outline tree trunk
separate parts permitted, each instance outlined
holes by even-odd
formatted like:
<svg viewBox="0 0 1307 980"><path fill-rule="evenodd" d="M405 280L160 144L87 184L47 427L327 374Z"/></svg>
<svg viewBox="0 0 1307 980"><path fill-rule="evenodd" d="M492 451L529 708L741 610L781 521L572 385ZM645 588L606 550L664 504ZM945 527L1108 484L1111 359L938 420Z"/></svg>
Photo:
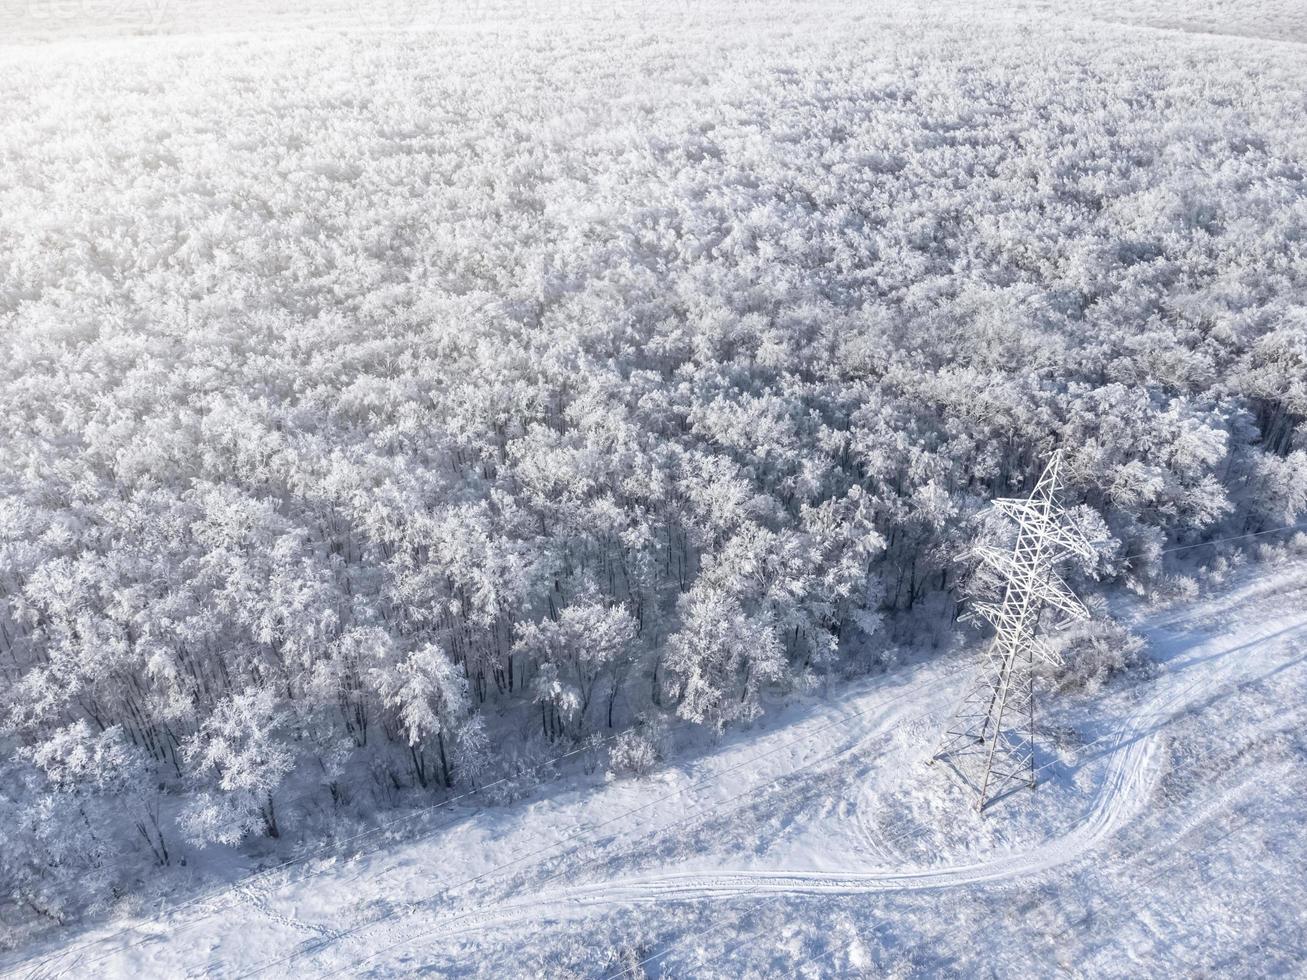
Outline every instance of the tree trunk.
<svg viewBox="0 0 1307 980"><path fill-rule="evenodd" d="M446 788L452 787L452 781L443 738L443 733L438 732L437 736L439 752L442 769L443 782Z"/></svg>

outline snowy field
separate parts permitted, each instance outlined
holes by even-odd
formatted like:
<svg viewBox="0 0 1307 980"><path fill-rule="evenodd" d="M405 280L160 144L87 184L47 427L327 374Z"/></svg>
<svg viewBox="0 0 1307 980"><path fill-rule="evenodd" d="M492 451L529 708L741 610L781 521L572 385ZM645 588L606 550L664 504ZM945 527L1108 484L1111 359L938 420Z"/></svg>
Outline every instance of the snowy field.
<svg viewBox="0 0 1307 980"><path fill-rule="evenodd" d="M1112 684L1101 695L1062 698L1045 721L1055 748L1040 756L1040 785L979 818L956 786L925 765L941 716L960 689L959 662L905 668L787 710L698 758L682 760L649 781L611 784L574 775L534 802L485 813L446 813L421 835L348 860L310 861L205 899L182 911L134 919L69 939L67 951L40 951L0 962L18 975L49 976L856 976L905 975L1276 976L1300 973L1307 944L1307 847L1298 824L1307 783L1302 705L1307 694L1307 566L1297 563L1242 574L1204 600L1124 614L1147 639L1156 670Z"/></svg>
<svg viewBox="0 0 1307 980"><path fill-rule="evenodd" d="M1073 0L931 3L746 0L0 0L0 782L0 975L43 977L545 976L1271 976L1307 971L1304 697L1307 678L1307 575L1301 539L1257 564L1230 557L1286 536L1202 545L1307 519L1307 6L1297 0ZM1012 795L984 817L925 758L972 665L980 635L953 622L980 577L957 557L976 542L1007 543L986 501L1026 492L1052 446L1064 447L1074 517L1098 550L1064 574L1099 616L1044 705L1038 792ZM1138 664L1109 614L1147 641Z"/></svg>

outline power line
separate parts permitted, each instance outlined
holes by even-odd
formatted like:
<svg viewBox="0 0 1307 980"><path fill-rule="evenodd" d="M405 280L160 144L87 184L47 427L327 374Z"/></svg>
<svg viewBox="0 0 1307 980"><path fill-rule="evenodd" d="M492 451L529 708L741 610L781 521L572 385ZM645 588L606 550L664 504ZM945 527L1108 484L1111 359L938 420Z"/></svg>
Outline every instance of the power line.
<svg viewBox="0 0 1307 980"><path fill-rule="evenodd" d="M472 884L500 871L638 812L714 782L726 775L829 729L901 701L917 691L939 683L940 677L930 677L905 689L887 701L880 701L861 710L845 714L768 750L754 754L739 762L687 786L660 796L565 836L547 847L534 849L472 877L453 883L423 900L428 903L468 884ZM356 967L378 955L421 938L450 921L446 919L436 925L373 951L363 958L352 961L343 969ZM295 951L240 975L239 980L259 974L270 968L295 959L310 952L319 952L322 946L306 951ZM363 931L393 918L396 913L389 912L376 919L333 937L332 942ZM819 759L802 765L778 778L797 774L824 760ZM771 784L761 784L739 794L726 802L761 791ZM461 914L461 918L485 910L483 906ZM960 673L962 668L954 668L946 677Z"/></svg>
<svg viewBox="0 0 1307 980"><path fill-rule="evenodd" d="M1260 536L1260 534L1268 534L1283 531L1289 531L1296 528L1307 527L1307 523L1302 524L1293 524L1280 528L1271 528L1264 531L1254 532L1247 534L1235 534L1235 536L1224 538L1219 538L1213 541L1206 541L1198 545L1189 545L1172 549L1168 549L1161 554L1165 554L1169 551L1181 551L1204 545L1215 544L1222 541L1230 541L1239 540L1239 538L1254 537ZM633 966L607 977L606 980L617 980L617 977L621 977L635 968L642 967L659 959L694 939L702 938L705 933L699 933L675 945L666 947L658 953L649 956ZM1113 737L1120 737L1121 732L1106 732L1078 747L1078 753L1084 755L1085 751L1100 742L1105 741ZM1030 777L1036 777L1042 772L1061 764L1061 759L1053 759L1039 766L1036 766ZM903 839L916 834L916 831L908 831L895 836L883 842L886 844L894 844ZM750 912L755 912L765 904L767 900L764 900L745 910L745 916ZM763 886L760 886L752 892L744 892L744 895L755 894L763 890ZM1192 691L1195 686L1200 682L1195 682L1188 686L1185 692ZM722 926L716 926L709 932L715 932ZM799 964L800 967L805 965L808 960ZM1127 555L1127 558L1135 556L1133 555Z"/></svg>
<svg viewBox="0 0 1307 980"><path fill-rule="evenodd" d="M702 932L665 948L634 965L610 976L605 980L616 980L632 970L664 957L670 953L694 940L706 934ZM1094 745L1114 737L1119 740L1125 733L1119 729L1103 734L1079 746L1077 751L1083 765L1085 752ZM884 844L892 844L909 837L920 836L921 829L912 829L885 840ZM801 962L791 969L796 969L827 956L837 948L832 946L823 953ZM729 951L719 954L711 959L718 959L758 941L762 938L757 938L738 944ZM1182 690L1181 697L1188 695L1203 683L1196 679ZM1036 774L1052 767L1062 765L1061 760L1053 760L1040 766L1035 770ZM745 897L762 892L767 884L763 881L755 888L743 893L738 897ZM749 914L762 908L768 901L764 899L745 910L744 914ZM730 923L721 923L708 931L708 934L719 931ZM1237 685L1240 689L1262 679L1256 678ZM1299 715L1303 709L1298 709L1293 715Z"/></svg>
<svg viewBox="0 0 1307 980"><path fill-rule="evenodd" d="M726 927L729 923L722 922L705 932L698 932L634 964L606 977L605 980L617 980L629 973L662 958L693 941L701 939L706 935L710 935ZM742 893L737 897L747 897L765 891L766 881L750 890ZM768 901L764 899L744 910L744 915L760 910ZM882 734L881 738L887 739L902 727L905 722L900 722L888 731ZM885 843L893 843L915 833L915 829L892 838ZM919 718L910 721L924 720Z"/></svg>
<svg viewBox="0 0 1307 980"><path fill-rule="evenodd" d="M847 944L842 947L833 944L819 954L815 954L801 961L789 968L792 974L801 968L824 959L836 951L848 948ZM761 941L764 937L756 934L752 939L746 940L704 962L711 962L732 955L741 949L752 946ZM1063 929L1046 937L1050 939L1055 939L1068 933L1089 918L1091 914L1087 914L1076 921L1071 923ZM1164 868L1143 881L1131 887L1138 888L1148 884L1167 873L1169 869ZM1080 752L1113 735L1120 736L1123 732L1111 732L1097 738L1080 747ZM660 957L685 944L689 940L683 940L657 955L641 962L638 966ZM1022 914L1052 899L1051 895L1046 898L1037 900L1027 905ZM893 843L908 836L917 836L921 831L915 830L908 833L898 835L885 843ZM627 968L605 980L617 980L632 968ZM1184 688L1186 694L1198 687L1201 682L1197 681ZM1290 717L1296 717L1302 714L1303 708L1298 708L1290 713ZM755 911L766 904L765 900L751 907L748 911ZM1233 835L1235 830L1231 830L1217 840L1225 839ZM1059 763L1052 762L1044 764L1041 768L1048 768ZM1246 681L1236 686L1241 688L1252 682ZM1242 823L1246 824L1251 821L1251 817L1245 817ZM877 931L884 928L887 922L877 927ZM1191 766L1197 764L1197 759ZM715 927L713 931L721 927Z"/></svg>
<svg viewBox="0 0 1307 980"><path fill-rule="evenodd" d="M812 955L800 961L788 969L795 974L801 968L821 961L831 956L834 952L847 950L850 944L841 945L832 944L820 953ZM1057 932L1051 933L1043 937L1049 940L1055 940L1069 933L1092 917L1092 913L1087 913ZM1163 868L1146 878L1132 885L1132 889L1138 890L1173 872L1174 868ZM1254 818L1250 815L1244 815L1235 825L1211 843L1217 843L1232 836L1239 830L1251 823ZM756 936L755 938L738 944L730 950L711 958L707 962L712 962L739 951L760 941L764 937ZM1022 910L1024 914L1052 900L1054 896L1050 895L1027 904ZM890 923L886 920L873 930L873 934L885 928Z"/></svg>
<svg viewBox="0 0 1307 980"><path fill-rule="evenodd" d="M1082 753L1094 745L1113 737L1119 737L1121 733L1117 732L1108 732L1090 741L1079 747L1079 751ZM1054 760L1034 768L1032 776L1037 776L1039 773L1051 768L1062 764L1060 760ZM677 947L670 947L641 961L637 966L642 966L662 957ZM1239 538L1250 537L1299 526L1300 525L1294 525L1289 528L1283 528L1271 529L1246 535L1240 535L1218 540L1234 540ZM774 785L782 779L795 774L807 767L802 767L774 780L762 788L764 789L769 788ZM441 924L447 924L460 918L464 918L468 915L474 914L479 911L482 911L487 907L483 906L456 917L451 920L444 920ZM691 814L686 817L660 828L660 831L664 831L670 827L686 821L693 818L697 814ZM903 839L916 833L915 831L909 831L890 839L886 842L891 844ZM901 727L905 723L901 722L894 726L890 731L883 734L881 738L887 738ZM541 884L545 884L556 879L562 873L557 873L545 879ZM762 890L763 886L762 885L750 892L743 893L744 895L755 894ZM621 976L633 968L628 968L612 976L616 977ZM746 794L738 794L725 802L727 803L732 802L741 795L748 795ZM591 858L581 865L592 863L597 859ZM1195 682L1196 683L1191 685L1185 690L1191 690L1200 682ZM758 905L752 907L751 911L761 907L762 903L758 903ZM915 720L925 720L930 716L923 716ZM1170 550L1185 550L1185 548L1169 549ZM695 938L699 938L704 934L700 933ZM757 791L755 787L750 793ZM1190 547L1197 547L1201 545L1187 546ZM1206 543L1218 543L1215 541ZM961 671L955 671L951 673L957 673Z"/></svg>
<svg viewBox="0 0 1307 980"><path fill-rule="evenodd" d="M325 976L334 976L348 969L360 966L364 962L379 954L406 944L429 934L437 929L467 918L478 913L493 909L493 905L482 905L450 917L444 919L427 929L397 941L385 947L375 950L366 957L352 961ZM686 791L712 782L721 776L750 761L756 757L752 757L743 763L738 764L681 790L642 805L601 823L588 828L577 833L588 833L604 824L623 817L661 801ZM816 763L824 760L813 760L775 778L768 783L753 787L723 801L719 805L732 803L741 798L753 795L769 788L786 779L805 771ZM932 715L926 714L898 722L889 730L880 734L877 739L888 739L892 734L903 726L914 722L927 721ZM936 681L926 681L910 687L895 698L873 707L883 707L901 700L917 690L927 686ZM1123 733L1119 731L1111 731L1103 734L1079 747L1081 753L1092 746L1113 737L1120 738ZM657 828L659 833L698 817L699 813L691 813L683 817ZM647 958L638 965L643 965L663 956L689 941L685 940L659 953ZM241 975L247 977L293 958L298 954L293 954L258 968L254 972ZM920 830L909 830L889 839L886 843L894 843L905 838L918 835ZM737 897L748 897L761 892L765 887L766 883L762 882L755 888L742 893ZM387 917L383 917L361 926L359 932L385 921ZM1055 760L1038 767L1037 772L1062 764L1060 760ZM451 886L435 894L432 898L438 897L466 883L466 881ZM501 868L540 853L539 849L499 867ZM1202 684L1202 680L1196 680L1183 689L1185 694ZM559 877L565 872L556 872L537 884L545 884ZM946 678L960 674L966 668L958 667L944 674ZM579 867L583 867L600 859L600 854L585 860ZM775 751L795 742L803 740L801 736L770 751ZM467 881L477 880L495 872L498 867ZM830 727L844 719L840 719L817 730L813 734ZM871 708L855 713L850 717L859 717L867 712ZM766 901L762 901L751 907L750 911L760 908ZM622 973L614 974L619 978Z"/></svg>
<svg viewBox="0 0 1307 980"><path fill-rule="evenodd" d="M272 867L251 872L232 882L211 889L155 916L154 921L159 923L163 914L171 916L205 902L220 898L279 872L316 858L340 856L345 845L380 833L424 815L477 795L497 786L543 770L573 756L593 749L625 734L634 728L628 728L551 758L515 775L505 776L434 804L412 811L354 835L322 846L297 857L288 859ZM82 951L113 940L151 924L147 922L126 926L107 935L52 954L36 965L37 970ZM86 965L97 963L111 955L132 949L156 937L148 935L87 961ZM213 910L177 924L167 924L174 934L204 920ZM456 819L426 831L412 840L420 840L451 825ZM323 869L301 876L298 881L308 880L330 869Z"/></svg>
<svg viewBox="0 0 1307 980"><path fill-rule="evenodd" d="M617 980L634 970L660 959L693 941L701 939L705 936L719 931L730 923L721 923L704 932L699 932L659 951L633 965L606 977L605 980ZM913 828L884 840L882 844L891 845L907 838L917 836L922 832L919 828ZM881 738L886 739L905 725L917 721L929 720L929 714L899 722L890 730L882 734ZM1120 737L1121 731L1112 731L1104 734L1079 747L1080 753L1100 742L1112 737ZM743 898L762 893L766 886L765 880L756 887L737 896ZM759 910L768 902L766 898L743 911L746 915ZM1043 764L1036 769L1036 774L1045 770L1061 764L1060 760L1055 760Z"/></svg>
<svg viewBox="0 0 1307 980"><path fill-rule="evenodd" d="M1213 539L1193 544L1169 548L1154 552L1138 552L1123 556L1115 560L1124 561L1139 557L1168 554L1231 541L1261 536L1290 530L1307 529L1307 521L1291 524L1269 529Z"/></svg>
<svg viewBox="0 0 1307 980"><path fill-rule="evenodd" d="M519 778L523 775L534 773L622 736L634 729L628 728L539 763L522 773L503 777L426 807L408 813L342 840L333 842L268 868L251 872L235 881L217 887L160 912L155 918L158 922L163 914L174 916L185 910L231 893L284 870L326 855L330 848L332 857L339 856L344 845L369 837ZM1274 528L1224 537L1154 552L1138 552L1116 559L1122 561L1137 557L1165 554L1292 530L1307 529L1307 521ZM81 951L111 941L150 924L137 923L71 948L60 950L44 958L34 969L40 969ZM89 961L92 965L112 954L132 949L156 937L148 935ZM175 933L204 920L211 912L207 912L177 924L168 923L167 927ZM452 825L452 821L425 832L413 840L419 840ZM305 881L331 869L322 869L302 876L296 881ZM453 889L480 879L483 875L449 887ZM550 846L560 846L571 837ZM277 962L256 969L261 971Z"/></svg>
<svg viewBox="0 0 1307 980"><path fill-rule="evenodd" d="M574 832L543 848L536 848L477 875L449 885L423 900L429 903L457 889L484 879L500 871L588 834L618 820L664 801L710 784L749 763L772 754L833 726L899 702L916 691L940 681L938 677L910 686L893 698L837 719L774 748L758 754L687 786ZM338 969L335 973L358 966L377 955L419 939L438 928L485 910L489 907L482 905L442 920L432 927L396 941ZM242 979L254 976L278 965L322 950L324 946L319 945L310 949L295 951L240 975ZM821 759L802 765L767 784L756 786L722 802L730 803L741 797L765 790L778 781L806 770ZM332 937L331 942L369 929L395 917L396 913L390 912L374 920ZM1080 747L1081 751L1119 733L1109 732ZM944 673L945 678L955 676L966 668L959 666ZM1052 761L1036 768L1036 774L1061 762ZM659 829L682 823L696 815L691 814ZM901 723L927 720L931 715L923 715ZM554 874L544 881L554 881L560 875ZM1201 682L1196 681L1185 690L1190 690ZM584 863L591 863L598 858L591 858Z"/></svg>

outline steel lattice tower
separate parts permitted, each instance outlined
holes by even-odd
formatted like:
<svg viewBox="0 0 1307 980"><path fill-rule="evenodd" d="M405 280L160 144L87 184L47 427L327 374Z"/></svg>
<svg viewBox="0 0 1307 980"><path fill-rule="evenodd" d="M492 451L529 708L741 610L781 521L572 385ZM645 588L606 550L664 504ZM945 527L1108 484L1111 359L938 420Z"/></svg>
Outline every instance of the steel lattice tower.
<svg viewBox="0 0 1307 980"><path fill-rule="evenodd" d="M970 551L996 572L1004 583L1001 602L973 602L968 616L982 616L996 631L982 657L978 674L954 713L931 762L943 761L978 793L977 810L1020 785L1035 786L1034 732L1034 669L1036 658L1051 661L1057 658L1036 635L1042 610L1051 605L1059 615L1059 625L1089 617L1085 608L1055 571L1056 563L1073 554L1091 558L1094 550L1078 531L1065 522L1063 506L1059 499L1061 452L1055 450L1029 499L997 498L992 504L1020 525L1014 549L1010 552L986 546Z"/></svg>

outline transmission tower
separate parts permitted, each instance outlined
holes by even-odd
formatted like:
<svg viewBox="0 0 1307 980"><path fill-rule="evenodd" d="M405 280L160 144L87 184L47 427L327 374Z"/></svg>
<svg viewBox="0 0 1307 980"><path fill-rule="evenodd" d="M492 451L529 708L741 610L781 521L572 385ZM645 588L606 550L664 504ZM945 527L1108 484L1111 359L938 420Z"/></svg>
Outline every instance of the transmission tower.
<svg viewBox="0 0 1307 980"><path fill-rule="evenodd" d="M1012 552L982 545L971 552L998 575L1003 584L1001 602L973 601L968 617L981 616L995 628L995 634L982 655L977 675L954 713L931 762L944 762L977 792L977 810L1022 784L1035 787L1034 730L1034 669L1036 660L1056 662L1056 655L1036 636L1042 610L1051 605L1058 615L1057 626L1089 617L1086 609L1054 570L1057 563L1073 554L1091 558L1094 550L1079 532L1065 521L1064 507L1059 499L1061 450L1054 452L1029 499L995 498L993 505L1018 523L1018 535Z"/></svg>

